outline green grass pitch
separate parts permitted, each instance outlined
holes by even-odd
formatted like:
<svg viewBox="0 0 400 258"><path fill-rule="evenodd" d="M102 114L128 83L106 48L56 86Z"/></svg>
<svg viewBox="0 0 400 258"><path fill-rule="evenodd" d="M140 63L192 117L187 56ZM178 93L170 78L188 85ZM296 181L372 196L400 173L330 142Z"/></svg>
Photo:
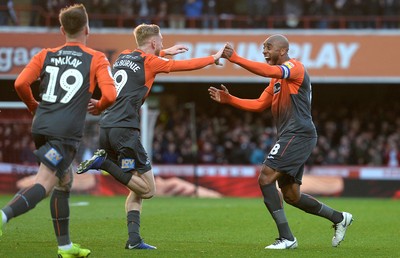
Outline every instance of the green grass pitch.
<svg viewBox="0 0 400 258"><path fill-rule="evenodd" d="M249 199L233 198L211 199L172 197L174 198L158 197L144 201L141 223L141 234L147 243L158 246L158 250L124 250L124 244L127 239L126 218L124 208L124 197L102 197L82 195L71 195L71 237L73 241L92 250L91 258L102 257L106 258L113 257L121 258L128 257L249 257L400 257L400 201L388 199L319 198L331 207L351 212L356 219L347 232L345 241L336 249L331 246L333 230L329 221L303 212L285 204L286 213L293 232L298 239L299 247L294 250L264 250L265 246L272 243L277 235L277 230L263 203L261 198ZM3 235L0 239L0 257L8 258L31 257L39 258L56 257L57 246L50 217L49 199L46 199L30 212L12 220L3 229ZM0 207L7 203L12 196L3 194L0 198Z"/></svg>

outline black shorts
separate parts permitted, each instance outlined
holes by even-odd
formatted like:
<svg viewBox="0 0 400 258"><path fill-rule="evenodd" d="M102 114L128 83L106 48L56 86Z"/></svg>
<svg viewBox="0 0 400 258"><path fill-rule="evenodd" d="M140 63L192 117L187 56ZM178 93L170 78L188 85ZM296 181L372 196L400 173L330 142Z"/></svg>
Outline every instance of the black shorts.
<svg viewBox="0 0 400 258"><path fill-rule="evenodd" d="M119 166L125 171L131 171L135 170L140 173L144 173L152 169L151 164L149 159L147 153L141 143L140 138L140 131L136 129L130 128L100 128L100 148L104 149L107 153L109 159Z"/></svg>
<svg viewBox="0 0 400 258"><path fill-rule="evenodd" d="M280 177L278 180L279 187L289 184L295 183L302 184L302 179L304 168L305 163L311 154L317 142L317 138L304 137L298 136L291 136L287 137L283 136L278 139L278 140L271 150L263 164L275 170L284 174L284 176Z"/></svg>
<svg viewBox="0 0 400 258"><path fill-rule="evenodd" d="M79 147L80 142L76 140L61 138L60 137L48 136L33 133L32 134L36 149L34 153L39 161L44 164L52 170L56 172L56 176L61 179L65 174L67 170L72 163Z"/></svg>

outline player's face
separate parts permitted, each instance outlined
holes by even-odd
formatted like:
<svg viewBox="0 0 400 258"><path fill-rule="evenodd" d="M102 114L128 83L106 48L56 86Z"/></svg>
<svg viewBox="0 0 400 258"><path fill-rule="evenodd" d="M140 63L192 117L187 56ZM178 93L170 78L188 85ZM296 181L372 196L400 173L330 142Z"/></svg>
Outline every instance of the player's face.
<svg viewBox="0 0 400 258"><path fill-rule="evenodd" d="M155 53L155 55L159 56L160 52L163 48L163 39L161 34L157 35L159 36L154 37Z"/></svg>
<svg viewBox="0 0 400 258"><path fill-rule="evenodd" d="M276 65L281 63L279 63L280 55L280 50L277 45L272 42L271 40L267 39L263 44L263 54L267 63L271 65Z"/></svg>

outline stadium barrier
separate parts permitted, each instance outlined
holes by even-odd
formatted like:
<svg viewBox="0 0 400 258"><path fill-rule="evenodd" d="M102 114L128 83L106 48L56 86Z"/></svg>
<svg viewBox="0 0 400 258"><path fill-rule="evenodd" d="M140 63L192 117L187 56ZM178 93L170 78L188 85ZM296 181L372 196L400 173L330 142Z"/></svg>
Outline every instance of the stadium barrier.
<svg viewBox="0 0 400 258"><path fill-rule="evenodd" d="M385 61L385 67L378 62L370 62L376 59L375 49L396 49L400 43L400 32L396 30L345 30L312 31L306 30L282 30L278 32L286 34L291 43L289 53L291 57L299 59L307 68L315 83L319 82L324 83L330 82L341 83L400 83L396 60L400 59L400 51L388 51L380 53L380 59ZM176 31L167 29L163 31L164 41L163 45L167 47L177 44L183 44L189 47L189 51L172 57L177 60L202 57L216 52L228 41L234 46L238 54L249 59L264 62L261 45L267 36L278 31L272 30L213 30L206 33L201 30L194 30ZM63 38L58 29L38 28L10 28L0 28L0 79L15 79L32 57L44 47L54 47L63 44ZM200 70L166 75L160 74L155 82L225 82L260 82L265 83L265 78L251 74L244 69L230 63L223 59L221 62L224 66L210 66ZM115 61L119 53L127 48L135 48L131 30L103 29L99 30L92 30L88 45L105 53L111 62Z"/></svg>
<svg viewBox="0 0 400 258"><path fill-rule="evenodd" d="M154 165L153 170L156 178L157 196L182 196L219 197L225 196L234 197L261 197L257 181L260 166L222 165ZM380 167L336 166L314 166L306 169L303 180L302 191L310 194L324 196L369 197L387 197L400 198L400 167ZM118 195L128 193L125 188L105 172L91 171L82 175L76 175L73 186L73 191L78 193L100 195ZM15 193L20 188L27 186L33 182L38 167L5 163L0 163L0 193Z"/></svg>

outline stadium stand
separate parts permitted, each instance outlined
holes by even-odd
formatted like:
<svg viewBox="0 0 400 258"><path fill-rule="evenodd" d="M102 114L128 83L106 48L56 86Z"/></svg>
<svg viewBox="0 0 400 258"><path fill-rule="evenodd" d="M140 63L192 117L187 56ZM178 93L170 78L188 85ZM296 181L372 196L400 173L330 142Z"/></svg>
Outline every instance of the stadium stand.
<svg viewBox="0 0 400 258"><path fill-rule="evenodd" d="M7 5L0 6L1 26L8 25L20 25L58 27L57 14L60 8L73 3L82 3L86 5L91 19L91 27L96 28L118 27L123 28L132 28L141 23L146 22L156 23L165 28L181 29L185 28L212 29L253 28L273 28L280 29L285 28L294 29L298 28L313 29L349 29L383 28L392 29L399 28L400 20L400 1L380 0L298 0L294 1L274 0L239 0L234 2L223 0L163 0L159 1L151 0L140 1L136 0L122 0L117 4L110 0L84 0L80 1L68 0L59 0L55 1L45 0L22 0L14 3L14 9L19 21L18 23L11 19Z"/></svg>
<svg viewBox="0 0 400 258"><path fill-rule="evenodd" d="M269 112L258 114L239 111L229 107L219 108L203 108L198 106L196 114L197 142L198 147L197 156L193 156L192 148L191 125L187 111L183 107L184 103L180 103L161 112L156 123L152 148L154 164L208 164L259 164L264 160L264 156L274 143L275 132ZM345 107L334 109L328 105L321 105L314 108L314 120L318 129L319 139L318 144L309 160L309 165L341 165L386 166L397 167L400 163L400 139L399 135L400 127L400 121L397 115L400 111L400 104L395 104L388 102L388 104L355 105L351 108ZM30 115L24 110L7 110L2 110L2 120L0 124L0 161L4 162L31 165L35 164L35 159L32 153L33 147L30 132ZM82 144L77 158L77 162L87 159L98 146L97 127L97 121L88 121ZM371 117L372 112L377 115Z"/></svg>

